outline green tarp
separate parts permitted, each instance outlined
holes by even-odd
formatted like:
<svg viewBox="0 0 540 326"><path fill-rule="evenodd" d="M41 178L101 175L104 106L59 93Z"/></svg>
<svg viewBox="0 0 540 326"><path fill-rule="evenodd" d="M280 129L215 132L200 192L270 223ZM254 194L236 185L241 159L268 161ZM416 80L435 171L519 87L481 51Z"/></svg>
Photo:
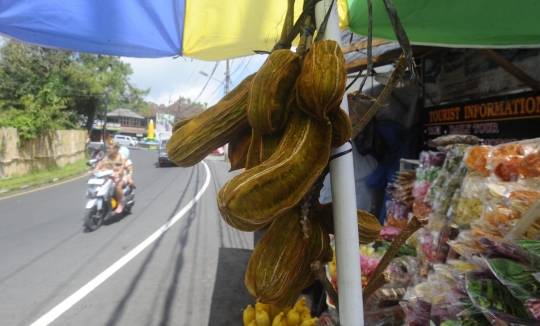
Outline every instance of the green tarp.
<svg viewBox="0 0 540 326"><path fill-rule="evenodd" d="M490 48L503 47L540 47L540 0L393 0L396 9L399 17L412 44L457 47L486 47ZM372 0L373 6L373 38L396 41L395 35L391 25L382 0ZM367 0L347 0L349 11L349 29L355 33L367 36L368 16Z"/></svg>

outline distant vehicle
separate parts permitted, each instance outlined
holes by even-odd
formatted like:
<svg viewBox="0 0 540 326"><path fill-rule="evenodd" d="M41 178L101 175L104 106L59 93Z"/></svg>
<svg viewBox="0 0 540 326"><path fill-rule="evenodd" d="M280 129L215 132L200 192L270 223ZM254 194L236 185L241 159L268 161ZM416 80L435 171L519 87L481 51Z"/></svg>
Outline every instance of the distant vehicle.
<svg viewBox="0 0 540 326"><path fill-rule="evenodd" d="M169 160L168 155L166 151L166 145L170 138L168 137L160 140L160 143L158 149L158 162L160 167L162 167L167 164L174 164L173 162Z"/></svg>
<svg viewBox="0 0 540 326"><path fill-rule="evenodd" d="M164 139L168 139L172 136L172 132L160 132L162 133L158 133L156 138L160 140Z"/></svg>
<svg viewBox="0 0 540 326"><path fill-rule="evenodd" d="M122 135L117 135L114 135L114 140L113 138L114 143L118 143L119 145L126 146L136 146L137 144L137 140L133 137Z"/></svg>
<svg viewBox="0 0 540 326"><path fill-rule="evenodd" d="M214 156L215 155L224 155L225 150L224 149L223 147L220 147L216 149L213 151Z"/></svg>

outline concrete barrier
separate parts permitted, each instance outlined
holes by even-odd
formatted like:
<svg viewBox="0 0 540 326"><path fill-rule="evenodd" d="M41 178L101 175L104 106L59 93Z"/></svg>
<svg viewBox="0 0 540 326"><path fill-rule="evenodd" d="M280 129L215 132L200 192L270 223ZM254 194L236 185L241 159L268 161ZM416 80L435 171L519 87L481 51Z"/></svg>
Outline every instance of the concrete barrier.
<svg viewBox="0 0 540 326"><path fill-rule="evenodd" d="M40 134L34 139L23 141L19 139L18 133L16 128L0 128L0 179L19 175L23 175L29 172L50 167L61 167L82 160L85 156L85 151L87 135L85 131L77 130L60 130L47 132Z"/></svg>

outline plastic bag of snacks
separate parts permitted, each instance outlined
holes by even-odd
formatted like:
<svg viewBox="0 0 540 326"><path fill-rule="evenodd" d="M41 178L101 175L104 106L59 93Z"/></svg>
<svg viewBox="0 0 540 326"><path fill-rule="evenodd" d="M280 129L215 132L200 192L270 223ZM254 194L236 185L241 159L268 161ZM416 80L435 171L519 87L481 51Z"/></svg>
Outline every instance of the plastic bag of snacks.
<svg viewBox="0 0 540 326"><path fill-rule="evenodd" d="M540 141L539 139L523 141L499 145L492 148L488 158L488 168L491 173L493 178L506 182L510 181L514 182L520 179L528 179L540 176L540 170L538 170L540 161L539 153L538 152Z"/></svg>
<svg viewBox="0 0 540 326"><path fill-rule="evenodd" d="M424 201L424 199L428 191L431 184L427 181L419 181L417 180L413 183L412 194L416 200L417 201Z"/></svg>
<svg viewBox="0 0 540 326"><path fill-rule="evenodd" d="M404 229L408 222L408 216L411 211L410 206L394 201L386 201L387 214L386 225L390 226L394 226L399 228Z"/></svg>
<svg viewBox="0 0 540 326"><path fill-rule="evenodd" d="M491 148L491 146L476 146L469 148L465 156L465 161L468 167L479 172L482 176L486 177L489 176L489 171L487 166L487 162Z"/></svg>
<svg viewBox="0 0 540 326"><path fill-rule="evenodd" d="M467 283L467 291L474 305L483 311L492 312L499 312L522 318L528 318L529 316L527 311L521 301L515 298L507 288L500 281L489 279L470 279Z"/></svg>
<svg viewBox="0 0 540 326"><path fill-rule="evenodd" d="M461 144L474 145L479 144L480 140L477 136L464 134L453 134L451 135L445 135L434 139L433 142L436 146L442 146L454 144Z"/></svg>
<svg viewBox="0 0 540 326"><path fill-rule="evenodd" d="M526 213L535 202L540 199L540 191L514 184L508 186L502 198L509 208L510 207L522 215Z"/></svg>
<svg viewBox="0 0 540 326"><path fill-rule="evenodd" d="M422 217L424 218L429 216L432 212L431 206L426 202L416 201L413 205L413 214L417 216Z"/></svg>
<svg viewBox="0 0 540 326"><path fill-rule="evenodd" d="M482 218L490 223L494 226L498 227L499 225L508 223L508 222L519 219L522 216L518 212L511 208L503 205L497 205L489 204L484 207L484 209L482 214Z"/></svg>

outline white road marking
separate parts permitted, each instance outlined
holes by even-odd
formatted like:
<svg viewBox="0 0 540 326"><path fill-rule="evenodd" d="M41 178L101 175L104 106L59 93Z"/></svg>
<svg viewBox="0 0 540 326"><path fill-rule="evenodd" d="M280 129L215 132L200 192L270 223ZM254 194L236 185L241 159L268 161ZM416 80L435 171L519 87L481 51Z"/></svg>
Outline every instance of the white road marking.
<svg viewBox="0 0 540 326"><path fill-rule="evenodd" d="M87 295L135 257L162 235L173 225L182 218L201 197L209 185L211 178L211 174L207 164L203 161L206 170L207 176L206 180L202 188L192 200L179 212L170 220L140 244L112 265L77 291L32 324L30 326L44 326L48 325Z"/></svg>

